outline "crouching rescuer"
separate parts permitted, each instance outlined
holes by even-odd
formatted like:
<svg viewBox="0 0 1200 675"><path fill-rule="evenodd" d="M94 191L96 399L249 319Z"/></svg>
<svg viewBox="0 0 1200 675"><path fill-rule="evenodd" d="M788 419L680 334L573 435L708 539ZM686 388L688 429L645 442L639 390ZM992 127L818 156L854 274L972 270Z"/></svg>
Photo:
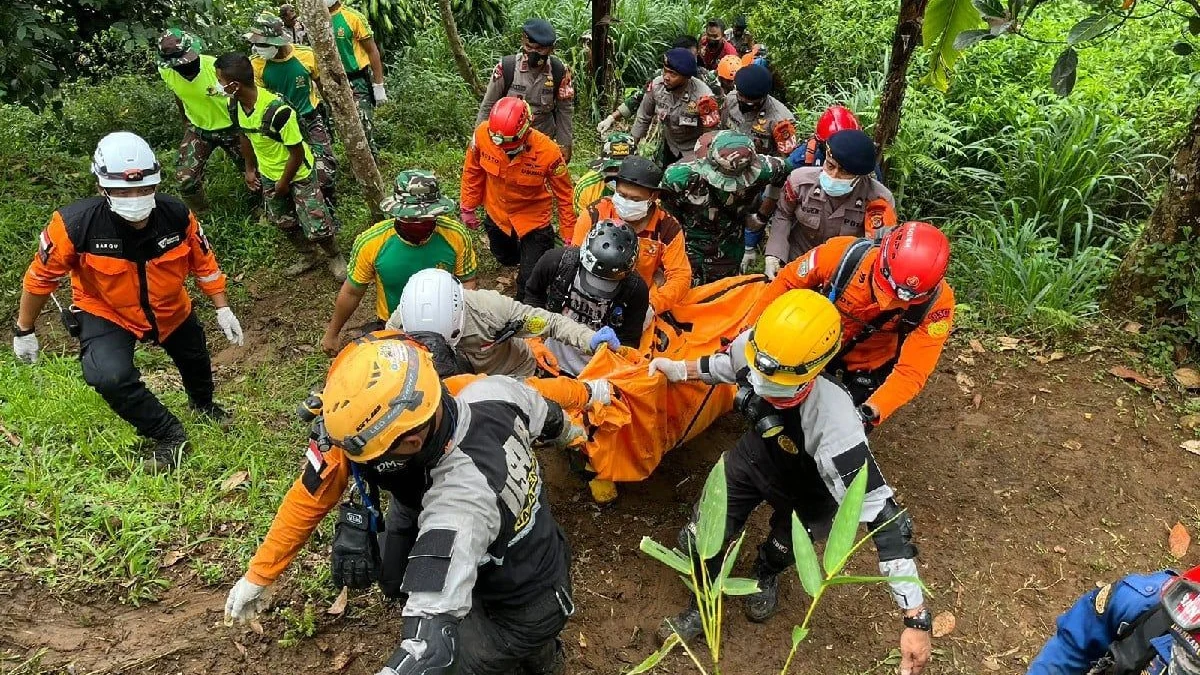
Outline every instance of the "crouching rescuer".
<svg viewBox="0 0 1200 675"><path fill-rule="evenodd" d="M815 540L828 536L837 508L858 471L867 470L868 478L862 520L872 532L882 574L892 579L891 592L902 613L903 631L900 638L901 673L920 674L930 657L932 620L919 585L911 580L918 576L912 519L903 511L870 452L864 430L849 393L833 379L820 373L839 350L841 335L840 314L830 301L812 290L790 290L768 306L752 328L738 336L725 351L690 362L656 358L649 364L649 373L661 372L672 382L698 379L708 383L737 383L735 407L748 418L750 428L725 455L728 507L725 534L726 546L740 534L753 510L765 501L773 507L770 534L759 550L754 570L760 592L747 596L744 609L750 621L765 622L778 608L779 574L793 564L791 516L794 511ZM677 617L666 620L660 637L671 634L671 625L688 641L702 633L701 617L694 603ZM682 550L694 550L689 541L695 536L695 519L679 533ZM704 563L719 566L722 560L715 558Z"/></svg>
<svg viewBox="0 0 1200 675"><path fill-rule="evenodd" d="M551 513L533 443L550 439L564 446L584 433L564 418L561 408L518 380L498 376L482 377L451 396L437 374L430 352L400 335L370 334L349 344L332 363L323 392L305 404L315 416L305 470L286 495L266 538L226 600L226 619L248 620L255 616L263 590L282 573L352 481L355 487L349 500L341 504L332 547L333 584L360 589L377 582L387 597L407 596L400 644L379 675L531 673L538 675L563 672L563 656L557 637L574 610L569 575L570 554L565 536ZM390 492L391 503L381 524L379 492Z"/></svg>

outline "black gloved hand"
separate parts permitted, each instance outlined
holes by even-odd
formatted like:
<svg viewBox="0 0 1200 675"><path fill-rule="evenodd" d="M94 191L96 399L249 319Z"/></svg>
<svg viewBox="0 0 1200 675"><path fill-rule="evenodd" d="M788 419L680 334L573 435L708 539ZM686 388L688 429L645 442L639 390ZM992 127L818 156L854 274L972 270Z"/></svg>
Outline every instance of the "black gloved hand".
<svg viewBox="0 0 1200 675"><path fill-rule="evenodd" d="M332 545L331 564L332 581L337 589L345 586L357 590L369 588L378 577L381 566L381 560L377 536L371 525L371 514L366 508L350 503L343 503L340 507Z"/></svg>
<svg viewBox="0 0 1200 675"><path fill-rule="evenodd" d="M869 404L863 403L857 409L863 424L865 433L870 433L879 421L879 415Z"/></svg>

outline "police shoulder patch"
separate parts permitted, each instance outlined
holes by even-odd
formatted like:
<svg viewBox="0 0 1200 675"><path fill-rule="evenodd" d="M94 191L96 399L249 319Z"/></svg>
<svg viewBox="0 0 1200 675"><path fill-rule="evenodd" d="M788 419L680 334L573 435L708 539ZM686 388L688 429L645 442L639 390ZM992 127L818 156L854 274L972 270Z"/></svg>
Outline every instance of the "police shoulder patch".
<svg viewBox="0 0 1200 675"><path fill-rule="evenodd" d="M1112 595L1113 585L1110 583L1101 587L1097 592L1094 603L1094 609L1098 615L1104 614L1107 609L1108 603Z"/></svg>

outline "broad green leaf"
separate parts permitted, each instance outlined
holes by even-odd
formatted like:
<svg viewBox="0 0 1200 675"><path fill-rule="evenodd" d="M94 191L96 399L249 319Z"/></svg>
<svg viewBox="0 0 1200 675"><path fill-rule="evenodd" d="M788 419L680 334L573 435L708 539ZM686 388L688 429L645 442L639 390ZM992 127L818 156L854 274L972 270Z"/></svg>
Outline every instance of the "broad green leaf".
<svg viewBox="0 0 1200 675"><path fill-rule="evenodd" d="M670 567L677 572L685 575L689 574L691 567L690 561L678 553L666 547L654 540L648 537L643 537L639 546L640 550L656 560Z"/></svg>
<svg viewBox="0 0 1200 675"><path fill-rule="evenodd" d="M647 657L645 660L626 673L625 675L636 675L648 672L660 663L673 649L681 644L678 634L673 632L664 642L661 648Z"/></svg>
<svg viewBox="0 0 1200 675"><path fill-rule="evenodd" d="M711 559L721 551L724 542L727 507L727 486L725 476L724 458L715 464L707 479L701 499L696 536L697 554L704 560Z"/></svg>
<svg viewBox="0 0 1200 675"><path fill-rule="evenodd" d="M1078 54L1072 47L1068 47L1057 59L1051 71L1051 85L1057 95L1064 97L1070 94L1076 83L1078 63Z"/></svg>
<svg viewBox="0 0 1200 675"><path fill-rule="evenodd" d="M684 584L687 589L694 595L697 593L690 577L685 575L679 575Z"/></svg>
<svg viewBox="0 0 1200 675"><path fill-rule="evenodd" d="M923 45L931 51L931 67L925 81L943 91L948 89L950 75L953 65L962 52L955 48L955 41L959 34L965 31L979 28L982 22L980 12L970 0L930 0L925 13L923 25Z"/></svg>
<svg viewBox="0 0 1200 675"><path fill-rule="evenodd" d="M731 572L740 552L740 548L744 540L745 534L745 530L726 552L726 556L721 568L718 579L714 582L714 586L720 588L724 586L724 581L729 578Z"/></svg>
<svg viewBox="0 0 1200 675"><path fill-rule="evenodd" d="M794 512L791 516L792 522L792 546L796 569L800 580L806 594L815 598L821 587L823 578L817 556L807 531Z"/></svg>
<svg viewBox="0 0 1200 675"><path fill-rule="evenodd" d="M961 51L967 49L985 38L992 37L992 32L988 29L975 29L973 30L964 31L957 36L954 42L954 48Z"/></svg>
<svg viewBox="0 0 1200 675"><path fill-rule="evenodd" d="M1110 26L1110 17L1107 15L1092 15L1076 23L1069 31L1067 40L1069 45L1073 46L1086 41L1093 39Z"/></svg>
<svg viewBox="0 0 1200 675"><path fill-rule="evenodd" d="M893 582L909 582L921 584L919 578L915 577L897 577L871 576L840 575L827 580L826 583L831 586L836 585L863 584Z"/></svg>
<svg viewBox="0 0 1200 675"><path fill-rule="evenodd" d="M864 502L868 475L867 462L865 461L848 487L836 513L824 552L823 564L827 579L838 574L846 562L847 557L854 545Z"/></svg>
<svg viewBox="0 0 1200 675"><path fill-rule="evenodd" d="M1194 48L1189 42L1179 41L1172 46L1173 53L1179 56L1189 56L1194 52Z"/></svg>
<svg viewBox="0 0 1200 675"><path fill-rule="evenodd" d="M742 578L732 577L724 580L722 588L725 594L731 596L743 596L760 592L756 579Z"/></svg>
<svg viewBox="0 0 1200 675"><path fill-rule="evenodd" d="M799 643L806 639L809 633L809 629L799 626L794 626L792 633L792 648L795 649Z"/></svg>
<svg viewBox="0 0 1200 675"><path fill-rule="evenodd" d="M1189 25L1189 32L1193 35L1200 35L1200 16L1193 16L1189 18L1188 27Z"/></svg>
<svg viewBox="0 0 1200 675"><path fill-rule="evenodd" d="M973 0L974 7L979 11L981 15L985 17L1006 18L1006 11L1004 5L998 0Z"/></svg>

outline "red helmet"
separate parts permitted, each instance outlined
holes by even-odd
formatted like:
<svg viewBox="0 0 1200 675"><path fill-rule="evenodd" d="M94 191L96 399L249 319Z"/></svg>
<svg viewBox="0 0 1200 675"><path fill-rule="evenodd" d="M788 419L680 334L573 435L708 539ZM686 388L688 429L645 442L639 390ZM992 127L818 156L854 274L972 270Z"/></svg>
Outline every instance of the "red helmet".
<svg viewBox="0 0 1200 675"><path fill-rule="evenodd" d="M835 133L846 130L861 130L861 125L851 110L841 105L835 105L827 108L819 119L816 128L816 137L819 141L824 142Z"/></svg>
<svg viewBox="0 0 1200 675"><path fill-rule="evenodd" d="M947 270L950 254L950 244L946 236L937 228L929 223L910 221L888 231L883 237L873 271L875 282L880 288L891 291L898 299L907 302L918 301L931 295L943 279Z"/></svg>
<svg viewBox="0 0 1200 675"><path fill-rule="evenodd" d="M507 151L515 148L523 143L531 128L532 118L532 113L527 102L520 98L509 96L500 99L493 107L490 113L488 121L488 132L491 140L503 150Z"/></svg>

